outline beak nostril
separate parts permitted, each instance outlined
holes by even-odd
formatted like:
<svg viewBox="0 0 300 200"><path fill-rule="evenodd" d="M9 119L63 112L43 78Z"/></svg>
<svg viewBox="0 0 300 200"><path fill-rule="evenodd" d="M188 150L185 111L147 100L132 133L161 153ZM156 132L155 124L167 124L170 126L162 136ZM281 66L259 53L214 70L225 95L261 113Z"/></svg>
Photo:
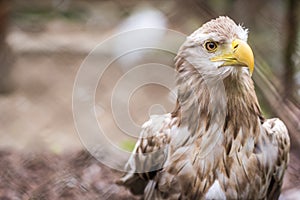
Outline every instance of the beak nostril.
<svg viewBox="0 0 300 200"><path fill-rule="evenodd" d="M235 50L239 45L240 44L236 44L234 47Z"/></svg>

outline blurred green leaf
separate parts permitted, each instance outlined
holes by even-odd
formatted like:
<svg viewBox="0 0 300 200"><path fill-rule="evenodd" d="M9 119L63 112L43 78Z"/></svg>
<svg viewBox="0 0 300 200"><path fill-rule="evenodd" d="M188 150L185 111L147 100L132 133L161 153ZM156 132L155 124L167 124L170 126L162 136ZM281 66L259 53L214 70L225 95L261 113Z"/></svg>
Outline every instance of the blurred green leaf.
<svg viewBox="0 0 300 200"><path fill-rule="evenodd" d="M130 140L125 140L120 143L120 148L122 148L122 149L127 151L132 152L135 146L136 141Z"/></svg>

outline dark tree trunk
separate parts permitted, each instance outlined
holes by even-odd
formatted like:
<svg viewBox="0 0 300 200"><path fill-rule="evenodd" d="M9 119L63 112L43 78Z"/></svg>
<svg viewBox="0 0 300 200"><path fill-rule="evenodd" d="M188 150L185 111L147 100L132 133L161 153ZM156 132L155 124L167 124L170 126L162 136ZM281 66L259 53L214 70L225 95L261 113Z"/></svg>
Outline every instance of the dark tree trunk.
<svg viewBox="0 0 300 200"><path fill-rule="evenodd" d="M284 87L284 99L291 99L293 95L295 83L294 78L295 68L295 64L293 60L293 56L295 53L297 45L297 33L298 29L297 16L298 18L297 8L298 0L288 0L287 3L285 29L286 27L286 36L285 47L283 55L284 55L284 60L285 64L283 81Z"/></svg>
<svg viewBox="0 0 300 200"><path fill-rule="evenodd" d="M11 75L11 71L13 66L14 60L12 52L6 41L6 39L9 17L9 6L6 0L0 0L0 93L3 93L11 91L12 87Z"/></svg>

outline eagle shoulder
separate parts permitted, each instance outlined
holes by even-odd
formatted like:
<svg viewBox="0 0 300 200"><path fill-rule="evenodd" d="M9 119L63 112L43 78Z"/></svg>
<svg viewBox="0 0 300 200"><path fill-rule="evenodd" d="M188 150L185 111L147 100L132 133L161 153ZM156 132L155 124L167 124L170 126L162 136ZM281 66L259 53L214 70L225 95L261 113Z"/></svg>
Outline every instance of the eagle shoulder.
<svg viewBox="0 0 300 200"><path fill-rule="evenodd" d="M265 128L266 133L271 139L272 144L276 147L277 147L277 156L276 160L275 165L273 168L271 180L267 193L268 199L276 199L278 198L280 194L280 190L282 183L284 175L284 173L287 167L289 159L290 140L289 136L288 131L285 125L280 119L276 118L271 118L273 119L268 119L261 125Z"/></svg>
<svg viewBox="0 0 300 200"><path fill-rule="evenodd" d="M128 161L125 167L127 172L122 178L117 181L117 184L122 185L128 188L133 194L140 195L144 194L145 189L149 188L148 184L153 185L153 179L156 175L159 170L161 170L167 158L168 154L168 146L170 142L171 136L171 130L175 127L176 119L172 117L170 113L162 115L152 115L149 120L142 125L142 130L139 138L136 144L131 156Z"/></svg>

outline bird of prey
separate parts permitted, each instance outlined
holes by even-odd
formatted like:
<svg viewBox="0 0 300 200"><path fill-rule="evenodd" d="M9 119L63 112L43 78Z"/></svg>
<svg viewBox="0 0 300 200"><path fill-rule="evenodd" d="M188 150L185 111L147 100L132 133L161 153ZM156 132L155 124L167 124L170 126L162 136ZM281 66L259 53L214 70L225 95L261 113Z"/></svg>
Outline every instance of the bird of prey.
<svg viewBox="0 0 300 200"><path fill-rule="evenodd" d="M284 173L287 167L289 156L290 141L287 128L279 118L265 119L262 114L254 88L254 84L251 78L254 68L254 58L252 50L247 43L248 31L228 17L221 16L206 23L188 37L179 50L175 60L177 75L177 103L173 112L163 115L150 116L150 120L143 125L141 135L126 166L127 173L116 183L126 186L134 195L142 195L142 199L279 199Z"/></svg>

